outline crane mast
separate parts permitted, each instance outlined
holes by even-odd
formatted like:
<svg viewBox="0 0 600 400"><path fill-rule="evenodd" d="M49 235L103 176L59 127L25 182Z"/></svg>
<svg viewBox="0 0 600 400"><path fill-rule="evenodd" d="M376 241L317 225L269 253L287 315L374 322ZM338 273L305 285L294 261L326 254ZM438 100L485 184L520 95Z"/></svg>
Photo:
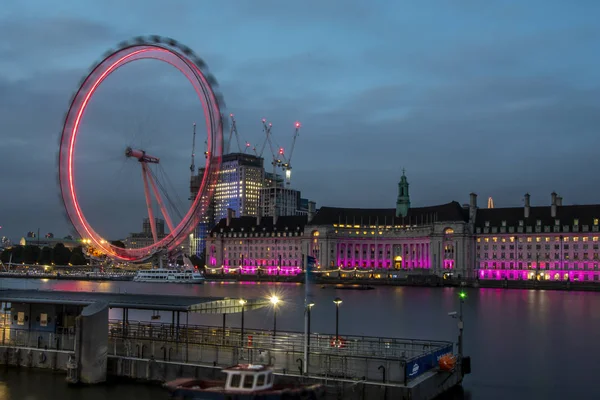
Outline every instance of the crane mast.
<svg viewBox="0 0 600 400"><path fill-rule="evenodd" d="M239 135L237 130L236 121L234 117L234 114L230 114L231 123L232 122L228 140L226 145L226 149L225 153L228 154L230 151L231 143L233 135L235 134L236 140L238 147L238 152L242 154L242 148Z"/></svg>
<svg viewBox="0 0 600 400"><path fill-rule="evenodd" d="M291 161L293 153L295 146L296 140L299 134L299 130L301 126L300 122L295 122L294 127L295 125L295 130L290 149L289 155L283 166L285 171L286 186L290 186L291 182L291 171L292 173Z"/></svg>
<svg viewBox="0 0 600 400"><path fill-rule="evenodd" d="M284 162L284 149L280 147L277 153L274 148L271 135L272 123L267 123L265 118L262 119L263 126L263 130L265 133L266 137L260 153L261 157L267 143L269 144L269 148L271 152L272 158L272 162L271 162L273 169L272 182L273 196L272 215L275 216L277 212L277 168L283 166Z"/></svg>

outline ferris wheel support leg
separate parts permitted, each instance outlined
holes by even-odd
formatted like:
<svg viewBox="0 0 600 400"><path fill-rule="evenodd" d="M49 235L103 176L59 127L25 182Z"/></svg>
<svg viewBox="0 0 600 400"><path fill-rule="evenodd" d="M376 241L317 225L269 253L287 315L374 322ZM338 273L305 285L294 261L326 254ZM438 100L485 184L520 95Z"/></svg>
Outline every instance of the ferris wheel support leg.
<svg viewBox="0 0 600 400"><path fill-rule="evenodd" d="M174 233L175 229L171 219L163 202L159 192L152 176L147 173L146 176L149 181L162 214L171 233Z"/></svg>
<svg viewBox="0 0 600 400"><path fill-rule="evenodd" d="M149 176L148 178L149 173L147 169L147 165L145 162L141 162L142 166L142 172L144 184L144 189L146 201L147 208L153 237L155 243L158 242L155 219L154 218L148 182Z"/></svg>

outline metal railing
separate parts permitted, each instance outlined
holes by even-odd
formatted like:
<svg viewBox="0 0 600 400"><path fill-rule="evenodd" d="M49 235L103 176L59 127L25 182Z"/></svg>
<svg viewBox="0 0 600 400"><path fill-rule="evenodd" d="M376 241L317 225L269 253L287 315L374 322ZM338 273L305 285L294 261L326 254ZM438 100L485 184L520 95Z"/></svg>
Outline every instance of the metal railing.
<svg viewBox="0 0 600 400"><path fill-rule="evenodd" d="M117 356L134 357L146 359L152 357L159 361L175 363L208 364L223 366L239 363L268 363L273 365L276 370L289 374L302 374L304 359L304 337L303 333L279 331L274 336L272 331L252 329L245 329L242 337L241 329L199 325L179 326L172 324L145 322L130 322L124 326L122 321L110 321L109 346L109 354ZM312 333L310 339L309 374L318 376L398 383L406 383L405 365L410 361L449 346L450 342L359 336L340 336L342 343L336 342L334 335Z"/></svg>
<svg viewBox="0 0 600 400"><path fill-rule="evenodd" d="M66 331L59 333L44 331L33 331L7 327L0 328L0 329L0 344L4 346L36 348L41 348L68 351L74 351L75 343L75 335L71 334Z"/></svg>
<svg viewBox="0 0 600 400"><path fill-rule="evenodd" d="M246 328L242 337L240 328L207 326L199 325L178 326L171 324L147 322L129 322L123 333L123 323L119 320L110 320L110 337L125 338L131 338L203 345L211 345L266 348L276 351L287 351L302 350L304 345L304 334L299 332L279 331L274 336L272 331ZM334 335L326 334L310 333L310 351L314 354L327 354L379 358L383 357L388 360L409 360L448 346L452 342L379 337L340 335L340 340L336 343Z"/></svg>

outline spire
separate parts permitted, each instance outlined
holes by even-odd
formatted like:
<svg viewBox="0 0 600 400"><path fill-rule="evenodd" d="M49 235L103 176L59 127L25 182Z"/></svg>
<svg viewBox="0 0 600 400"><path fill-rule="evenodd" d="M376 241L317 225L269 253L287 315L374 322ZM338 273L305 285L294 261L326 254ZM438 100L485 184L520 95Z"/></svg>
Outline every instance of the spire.
<svg viewBox="0 0 600 400"><path fill-rule="evenodd" d="M398 195L396 205L396 217L406 217L410 208L409 185L405 174L405 170L403 167L402 171L402 175L399 183L398 184Z"/></svg>

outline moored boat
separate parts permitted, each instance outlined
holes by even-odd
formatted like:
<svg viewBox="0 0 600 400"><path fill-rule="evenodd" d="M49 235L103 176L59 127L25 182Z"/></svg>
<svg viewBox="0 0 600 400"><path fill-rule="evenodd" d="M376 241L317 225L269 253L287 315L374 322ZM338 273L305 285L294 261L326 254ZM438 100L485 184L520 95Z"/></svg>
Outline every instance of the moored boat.
<svg viewBox="0 0 600 400"><path fill-rule="evenodd" d="M190 400L195 399L219 400L223 399L234 400L241 400L260 399L265 400L290 399L324 399L325 391L323 385L318 384L304 385L292 385L274 384L274 375L272 369L265 365L239 364L222 370L226 376L224 380L207 380L191 378L181 378L165 383L165 387L170 391L173 398Z"/></svg>

